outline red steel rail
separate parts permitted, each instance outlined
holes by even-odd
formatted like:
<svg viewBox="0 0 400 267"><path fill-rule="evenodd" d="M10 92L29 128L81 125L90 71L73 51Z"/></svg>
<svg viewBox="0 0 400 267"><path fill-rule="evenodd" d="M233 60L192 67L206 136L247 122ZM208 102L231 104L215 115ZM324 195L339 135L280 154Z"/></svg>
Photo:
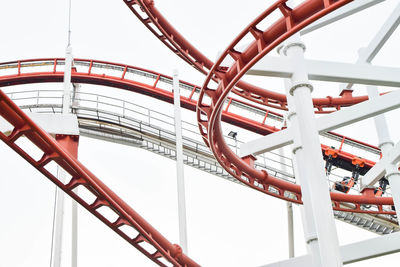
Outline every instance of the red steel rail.
<svg viewBox="0 0 400 267"><path fill-rule="evenodd" d="M169 103L173 103L173 93L158 86L161 79L167 79L171 81L172 77L153 71L129 65L89 59L74 59L76 66L72 72L72 82L94 84L118 88L146 95ZM0 75L0 87L4 87L14 85L45 82L62 82L64 75L63 71L58 70L57 66L63 66L64 58L45 58L41 59L29 59L0 63L0 70L9 70L14 69L14 74ZM228 104L222 112L222 121L262 135L267 135L281 130L265 123L265 116L262 121L258 121L236 114L229 110L229 101ZM196 111L197 99L193 92L200 91L201 87L184 81L179 82L193 90L188 97L181 96L181 106L192 111ZM155 82L151 85L132 80L126 73L130 71L141 71L149 75L157 77ZM234 102L251 107L255 110L259 111L267 116L272 115L282 118L282 115L277 113L234 98L228 98L230 102ZM102 64L111 69L120 69L121 76L101 74L94 70L95 65ZM338 134L329 132L342 140L349 140L357 144L379 151L379 148L351 138ZM350 163L355 155L339 149L339 158ZM370 168L376 163L370 160L366 159L366 168ZM330 146L322 145L323 153ZM83 71L82 65L88 66L87 70ZM39 71L33 71L32 67L37 68ZM46 71L42 68L47 66Z"/></svg>
<svg viewBox="0 0 400 267"><path fill-rule="evenodd" d="M154 262L160 266L168 266L169 263L175 266L189 267L190 266L200 266L184 254L179 246L171 243L104 184L92 173L87 169L72 155L67 151L52 137L38 126L14 103L0 89L0 115L14 127L12 133L8 136L0 132L0 139L70 196L124 239ZM26 137L43 152L43 156L39 160L35 160L31 154L17 145L16 141L23 136ZM63 183L45 167L53 161L72 176L70 181ZM90 191L95 197L93 202L84 199L78 194L73 191L78 186L81 192L83 187ZM113 221L106 217L101 211L101 207L108 207L117 215L117 219ZM134 235L126 230L126 226L138 231ZM147 242L147 246L142 245Z"/></svg>
<svg viewBox="0 0 400 267"><path fill-rule="evenodd" d="M179 33L168 21L155 6L154 0L123 0L128 7L145 26L162 42L177 55L196 69L202 73L207 75L215 63L209 59ZM254 85L238 80L235 86L232 90L234 93L252 101L271 107L283 110L287 110L287 103L285 95L258 87ZM341 97L334 97L328 96L325 98L315 98L313 101L316 113L329 113L333 111L332 108L338 110L342 107L349 106L367 100L368 96L360 96L354 97L346 94ZM310 11L316 5L329 4L339 2L335 0L316 0L314 1L307 1ZM247 49L242 55L242 59L247 58L253 52ZM296 11L293 16L298 17ZM330 110L325 108L331 108Z"/></svg>
<svg viewBox="0 0 400 267"><path fill-rule="evenodd" d="M77 66L72 73L72 82L94 84L119 88L143 94L171 103L173 103L173 92L159 87L156 84L163 78L171 79L171 77L155 72L132 66L107 62L103 61L82 59L74 59ZM22 84L45 82L63 82L64 72L57 70L58 63L62 64L64 59L60 58L51 58L49 59L32 59L0 63L0 69L15 69L15 74L11 74L6 76L0 76L0 87ZM300 189L297 185L291 184L287 187L288 183L276 178L271 178L269 186L265 189L262 184L250 183L242 179L241 181L256 189L273 196L297 203L301 203L301 196ZM264 123L257 121L223 110L222 113L222 120L226 122L260 134L265 135L279 131L277 128L269 126ZM340 206L340 202L354 202L349 200L349 195L337 194L340 201L335 202L335 210L370 213L379 213L394 214L394 211L383 211L381 206L375 211L371 210L361 210L360 205L355 210ZM158 82L150 85L132 80L125 74L131 70L143 71L156 77ZM112 76L99 73L93 69L96 64L108 64L111 69L121 68L121 76ZM189 97L181 96L181 106L190 110L195 111L197 102L192 92ZM343 150L338 150L338 157L350 163L355 156ZM358 200L354 203L373 203L378 199L370 199L366 202L364 200L365 196L356 196ZM390 205L392 202L391 198L385 198L379 197L380 205ZM37 67L41 70L37 72L29 72L27 67ZM195 90L200 87L194 85L186 82L180 81L182 84L190 86ZM366 165L369 169L376 163L366 159ZM356 143L364 145L368 147L376 149L376 147L366 144L356 140L351 140ZM89 69L83 72L78 68L82 65L86 65ZM45 71L39 67L49 66L50 71ZM322 145L323 152L330 147ZM348 137L340 136L343 139ZM235 99L231 101L241 101ZM274 115L279 116L276 112Z"/></svg>
<svg viewBox="0 0 400 267"><path fill-rule="evenodd" d="M221 114L224 101L230 91L252 66L275 47L289 37L314 21L352 1L350 0L307 0L293 10L286 5L287 0L279 0L266 10L244 29L238 36L225 50L211 69L201 90L197 108L197 116L199 128L205 142L211 149L215 157L228 173L249 186L270 195L275 195L279 198L288 200L294 195L299 202L301 193L300 186L283 181L270 175L266 171L254 169L254 160L250 157L242 159L235 154L227 145L221 132ZM376 197L367 190L363 195L348 195L331 192L331 198L335 210L343 210L341 202L349 202L354 204L353 212L365 212L361 205L373 204L378 206L379 212L387 213L382 206L393 202L390 198L381 199ZM281 12L282 17L266 30L260 30L257 25L275 11ZM249 32L255 40L241 53L235 47ZM227 69L220 64L228 57L234 58L234 63ZM218 84L216 90L209 84L216 80Z"/></svg>

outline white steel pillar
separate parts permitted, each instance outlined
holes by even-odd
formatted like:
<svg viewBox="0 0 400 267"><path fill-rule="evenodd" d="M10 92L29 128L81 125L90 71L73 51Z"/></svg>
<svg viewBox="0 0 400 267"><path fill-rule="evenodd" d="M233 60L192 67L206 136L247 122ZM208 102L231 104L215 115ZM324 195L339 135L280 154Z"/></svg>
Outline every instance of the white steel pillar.
<svg viewBox="0 0 400 267"><path fill-rule="evenodd" d="M305 45L299 41L298 35L288 42L283 51L292 61L294 71L291 79L292 85L289 91L288 97L293 96L293 100L295 109L292 115L288 117L296 116L296 124L293 128L294 140L293 153L296 159L297 173L296 177L299 179L302 190L302 196L307 224L305 233L306 235L306 241L309 245L312 253L313 262L313 266L336 267L342 265L337 235L327 181L326 178L317 128L311 95L312 87L308 80L308 75L305 69L304 56Z"/></svg>
<svg viewBox="0 0 400 267"><path fill-rule="evenodd" d="M375 125L378 137L379 145L378 145L381 150L383 156L387 155L394 148L394 144L390 137L388 128L384 113L374 117ZM397 168L396 164L389 163L386 169L386 176L384 176L388 179L390 186L392 195L397 214L399 215L398 211L400 210L400 173ZM367 90L369 98L371 99L375 98L379 96L378 90L376 86L367 86Z"/></svg>
<svg viewBox="0 0 400 267"><path fill-rule="evenodd" d="M64 217L64 200L65 196L61 189L56 186L55 216L54 220L53 231L52 249L51 256L51 267L61 267L62 242L63 223ZM71 82L71 75L73 58L72 53L72 48L70 44L70 36L71 0L69 0L68 28L68 44L66 49L65 66L64 74L63 91L63 97L62 114L69 114L70 112ZM76 250L74 254L74 243L76 240L76 231L74 235L74 230L76 230L76 224L73 220L72 225L72 251L73 258L72 259L72 263L76 262L76 259L74 259L74 255L76 256ZM65 171L59 168L58 171L59 179L64 181L65 177ZM74 221L74 211L74 206L72 211L73 217Z"/></svg>
<svg viewBox="0 0 400 267"><path fill-rule="evenodd" d="M53 227L52 240L51 263L51 267L61 267L62 242L63 223L64 217L64 192L56 186L56 192L54 212ZM62 169L58 168L57 172L59 181L65 181L65 173Z"/></svg>
<svg viewBox="0 0 400 267"><path fill-rule="evenodd" d="M72 216L71 220L72 225L71 242L71 267L77 267L77 256L78 236L78 205L76 201L72 199ZM75 188L73 192L77 193L78 188Z"/></svg>
<svg viewBox="0 0 400 267"><path fill-rule="evenodd" d="M316 232L314 220L308 219L313 217L313 213L311 205L302 205L298 208L300 208L304 237L306 241L306 246L307 250L310 255L319 255L319 248L318 243L314 242L308 242L309 237L313 236ZM293 129L298 129L298 124L297 117L293 95L292 97L289 92L292 86L292 83L290 79L284 79L284 84L286 92L287 101L288 107L288 113L286 117L287 122L287 126ZM301 185L299 174L296 153L296 148L300 147L300 141L297 135L293 135L293 145L291 145L293 168L296 180L298 180ZM282 46L278 49L278 53L282 56L285 56L283 51L284 46ZM292 38L299 38L297 33L297 36Z"/></svg>
<svg viewBox="0 0 400 267"><path fill-rule="evenodd" d="M288 226L288 236L289 254L289 258L291 258L295 257L294 240L294 234L293 211L292 203L287 201L287 208Z"/></svg>
<svg viewBox="0 0 400 267"><path fill-rule="evenodd" d="M287 203L286 201L287 210L288 230L288 240L289 258L293 258L295 256L294 241L294 233L293 214L293 210L292 203L288 201ZM280 147L279 152L280 156L281 155L280 161L282 164L282 170L288 173L288 169L284 161L284 156L286 156L285 149Z"/></svg>
<svg viewBox="0 0 400 267"><path fill-rule="evenodd" d="M177 178L178 205L179 221L179 228L180 244L182 248L183 253L188 254L187 235L186 209L185 192L184 176L183 153L183 148L181 119L180 96L179 80L178 75L178 71L174 69L173 78L174 104L175 129L176 137L176 156Z"/></svg>
<svg viewBox="0 0 400 267"><path fill-rule="evenodd" d="M71 199L72 203L71 220L71 267L76 267L78 266L77 262L78 252L78 203L73 199ZM73 93L74 99L73 97L74 103L73 102L72 105L79 106L79 100L75 100L80 98L79 93L79 85L77 85L73 84ZM74 188L76 189L73 189L74 193L78 194L78 188Z"/></svg>

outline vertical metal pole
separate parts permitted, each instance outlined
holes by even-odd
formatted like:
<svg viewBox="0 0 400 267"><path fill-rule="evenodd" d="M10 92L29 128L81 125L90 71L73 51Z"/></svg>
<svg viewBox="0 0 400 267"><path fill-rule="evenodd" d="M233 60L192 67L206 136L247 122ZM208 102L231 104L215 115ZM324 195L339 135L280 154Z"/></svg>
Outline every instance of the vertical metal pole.
<svg viewBox="0 0 400 267"><path fill-rule="evenodd" d="M374 118L375 125L378 137L379 145L380 150L381 148L382 155L387 155L391 150L394 146L394 144L390 137L386 119L384 114L380 114ZM400 173L397 168L396 164L389 164L386 168L386 178L388 179L390 186L397 215L399 218L400 204ZM367 90L370 100L379 96L378 90L376 86L367 86Z"/></svg>
<svg viewBox="0 0 400 267"><path fill-rule="evenodd" d="M180 91L179 84L178 71L174 69L173 78L174 102L175 131L176 133L176 158L177 180L178 202L179 224L179 228L180 244L184 253L186 254L188 253L187 240L187 232L185 191L183 161L182 133L181 119L180 98Z"/></svg>
<svg viewBox="0 0 400 267"><path fill-rule="evenodd" d="M65 197L63 191L57 187L56 188L55 217L53 229L52 252L51 258L52 260L51 267L61 267L62 240L63 225L64 215L64 199ZM72 50L69 45L66 50L66 52L64 78L63 89L64 87L62 114L69 114L70 102L71 76L72 58ZM58 177L62 182L65 178L65 171L58 167Z"/></svg>
<svg viewBox="0 0 400 267"><path fill-rule="evenodd" d="M335 267L342 266L340 251L329 192L322 158L318 132L316 126L315 116L311 96L312 87L308 80L308 75L305 69L304 56L305 45L300 42L299 35L295 35L284 48L283 52L291 59L294 69L291 80L292 84L288 93L288 98L293 97L294 109L294 113L289 114L289 119L295 117L295 127L293 127L294 139L293 152L296 163L297 178L300 182L302 190L302 196L304 204L305 224L305 229L306 241L312 253L313 262L313 266Z"/></svg>
<svg viewBox="0 0 400 267"><path fill-rule="evenodd" d="M65 66L64 74L63 93L63 101L62 114L68 114L70 110L70 105L71 85L72 87L71 80L71 74L73 57L72 54L72 48L69 44L66 49Z"/></svg>
<svg viewBox="0 0 400 267"><path fill-rule="evenodd" d="M293 220L293 209L292 204L291 202L287 202L287 208L288 226L288 236L289 254L289 258L291 258L295 257L294 240L294 232L293 225L294 227Z"/></svg>
<svg viewBox="0 0 400 267"><path fill-rule="evenodd" d="M71 267L77 267L77 245L78 245L77 241L78 221L78 206L76 201L74 200L72 200L72 216L71 221L72 219L72 224L71 251ZM77 188L74 191L76 194L78 189Z"/></svg>
<svg viewBox="0 0 400 267"><path fill-rule="evenodd" d="M54 213L53 228L52 240L51 263L51 267L61 267L62 242L63 223L64 213L64 192L57 187L56 188L56 193ZM57 172L59 180L63 182L65 179L65 173L63 169L58 168Z"/></svg>
<svg viewBox="0 0 400 267"><path fill-rule="evenodd" d="M290 202L286 202L287 208L288 231L288 242L289 254L289 258L293 258L295 256L294 241L294 232L293 225L294 227L293 220L293 210L292 203ZM280 160L280 161L282 165L282 170L288 173L288 169L284 161L285 152L284 148L279 148L279 154L281 155Z"/></svg>
<svg viewBox="0 0 400 267"><path fill-rule="evenodd" d="M57 187L56 188L55 217L53 228L52 252L51 257L51 267L61 267L62 242L63 223L64 217L64 200L65 196L63 191ZM70 43L71 29L70 31L71 8L71 0L69 0L68 28L68 44L66 49L65 66L64 74L63 93L63 99L62 114L68 114L70 111L71 77L72 62L73 60L72 53L72 49ZM65 171L58 167L58 175L60 180L63 181L66 175Z"/></svg>

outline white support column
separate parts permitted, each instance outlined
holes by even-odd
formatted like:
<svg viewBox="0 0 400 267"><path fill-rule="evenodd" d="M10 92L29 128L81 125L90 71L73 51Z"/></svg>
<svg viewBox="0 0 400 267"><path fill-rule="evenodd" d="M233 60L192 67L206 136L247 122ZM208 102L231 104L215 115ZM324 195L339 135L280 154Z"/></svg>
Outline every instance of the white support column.
<svg viewBox="0 0 400 267"><path fill-rule="evenodd" d="M292 203L290 202L286 202L287 207L287 211L288 231L288 240L289 258L291 258L295 257L294 238L294 231L293 214L293 210ZM280 161L282 165L282 170L288 173L288 169L284 161L284 156L286 156L285 149L280 147L279 152L280 156L281 155Z"/></svg>
<svg viewBox="0 0 400 267"><path fill-rule="evenodd" d="M388 128L384 114L380 114L374 118L375 125L378 137L379 143L379 147L381 150L383 156L387 156L393 148L394 144L390 137ZM396 164L389 162L385 169L386 173L386 177L389 182L392 194L396 211L400 211L400 172L399 172ZM379 96L378 90L376 86L367 86L368 94L370 99L375 98Z"/></svg>
<svg viewBox="0 0 400 267"><path fill-rule="evenodd" d="M173 78L174 104L175 129L176 137L176 154L177 180L178 202L179 224L179 228L180 244L184 253L188 254L187 235L186 209L185 192L184 176L183 155L183 150L181 118L180 97L180 91L179 84L178 71L174 69Z"/></svg>
<svg viewBox="0 0 400 267"><path fill-rule="evenodd" d="M78 236L78 205L76 201L72 200L72 219L71 217L72 224L71 251L71 267L77 267L77 256ZM77 187L73 192L77 193Z"/></svg>
<svg viewBox="0 0 400 267"><path fill-rule="evenodd" d="M52 242L51 261L51 267L61 267L62 243L63 222L64 220L64 192L57 187L55 193L56 194L55 201L54 213L53 224ZM63 182L66 175L64 170L58 168L57 172L59 180Z"/></svg>
<svg viewBox="0 0 400 267"><path fill-rule="evenodd" d="M64 216L64 200L65 196L63 192L56 186L56 192L55 213L54 215L55 217L53 229L52 251L51 260L52 258L51 267L61 267L62 241L63 224ZM70 37L71 33L70 29L71 9L71 0L69 0L68 28L68 44L66 49L65 66L64 72L63 93L63 97L62 114L69 114L70 112L71 100L70 102L71 94L71 75L73 58L72 53L72 48L70 44ZM75 247L73 242L76 242L76 237L74 237L74 228L76 231L76 223L73 221L72 226L72 251ZM61 180L66 175L63 169L58 169L59 179ZM76 251L72 253L73 257L76 255ZM72 263L73 263L77 260L73 258ZM73 220L77 219L73 215ZM74 212L74 208L73 206L72 215Z"/></svg>
<svg viewBox="0 0 400 267"><path fill-rule="evenodd" d="M68 114L70 110L71 90L72 85L71 82L71 74L73 58L72 53L72 48L69 44L66 49L65 65L63 89L64 89L63 94L63 104L62 113L64 114Z"/></svg>
<svg viewBox="0 0 400 267"><path fill-rule="evenodd" d="M288 98L292 95L295 109L295 112L288 116L290 120L295 115L295 125L291 125L294 136L294 141L293 152L297 166L296 171L296 178L300 181L306 219L305 231L306 241L310 248L313 260L313 266L336 267L342 265L337 235L329 192L324 169L324 165L321 153L319 139L313 107L311 95L312 87L308 80L308 75L305 69L304 58L303 54L305 47L299 40L298 34L283 48L284 53L292 60L294 71L293 75L291 79L292 85L289 91Z"/></svg>
<svg viewBox="0 0 400 267"><path fill-rule="evenodd" d="M288 225L288 238L289 254L289 258L291 258L295 257L294 238L294 232L293 213L293 209L292 204L291 202L287 202L287 207Z"/></svg>

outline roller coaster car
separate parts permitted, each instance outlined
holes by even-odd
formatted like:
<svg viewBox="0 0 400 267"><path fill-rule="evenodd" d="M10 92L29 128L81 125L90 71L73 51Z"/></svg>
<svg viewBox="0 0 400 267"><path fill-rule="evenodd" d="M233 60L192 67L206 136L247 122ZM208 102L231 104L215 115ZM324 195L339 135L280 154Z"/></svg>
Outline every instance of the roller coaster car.
<svg viewBox="0 0 400 267"><path fill-rule="evenodd" d="M329 175L338 155L338 151L334 149L336 148L332 146L332 147L325 150L324 155L326 159L326 163L325 168L327 175Z"/></svg>
<svg viewBox="0 0 400 267"><path fill-rule="evenodd" d="M354 183L354 179L346 176L347 177L344 177L342 181L338 182L338 181L334 183L333 189L344 193L348 193L350 189L351 188L352 188L355 182Z"/></svg>
<svg viewBox="0 0 400 267"><path fill-rule="evenodd" d="M379 183L379 187L374 190L375 197L376 196L378 197L381 196L385 193L387 185L389 185L389 183L387 179L385 178L381 178L383 179L380 179Z"/></svg>

